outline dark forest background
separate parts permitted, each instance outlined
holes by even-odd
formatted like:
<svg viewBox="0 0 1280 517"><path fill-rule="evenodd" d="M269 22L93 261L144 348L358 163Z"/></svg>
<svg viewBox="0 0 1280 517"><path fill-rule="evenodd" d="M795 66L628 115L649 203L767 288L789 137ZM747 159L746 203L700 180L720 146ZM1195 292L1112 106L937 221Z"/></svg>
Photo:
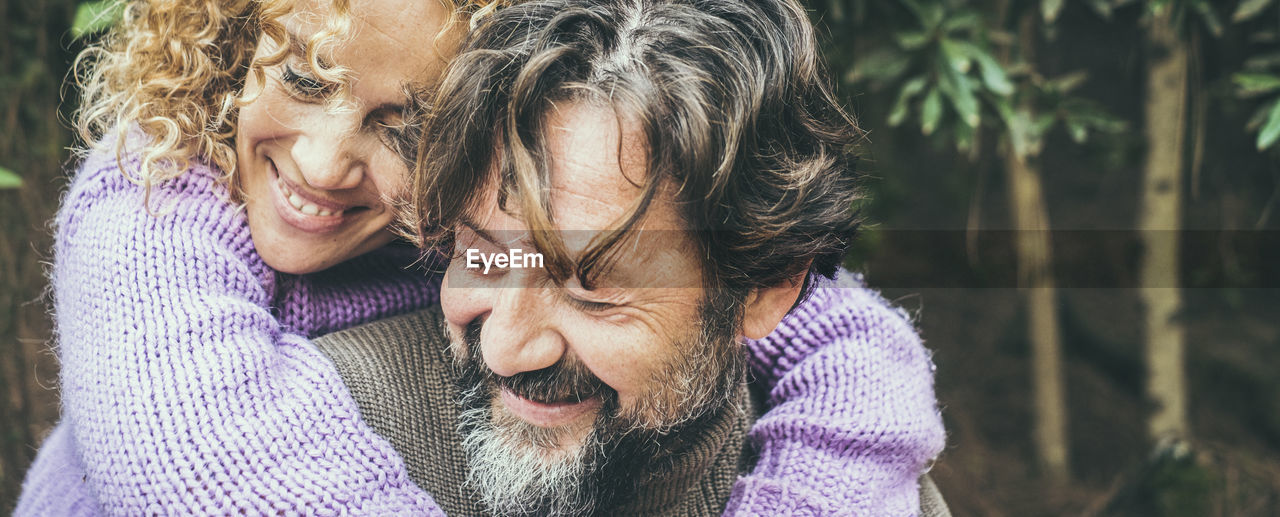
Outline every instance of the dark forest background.
<svg viewBox="0 0 1280 517"><path fill-rule="evenodd" d="M937 389L949 433L948 448L932 472L956 515L1009 516L1039 515L1280 516L1280 215L1280 6L1273 0L814 0L808 2L837 88L867 133L860 166L867 173L866 230L847 261L889 298L913 314L938 366ZM69 0L1 0L0 7L0 413L0 512L9 512L36 448L58 417L57 362L52 351L44 269L51 256L50 220L66 181L72 137L66 122L77 100L65 79L71 59L111 18L110 3Z"/></svg>

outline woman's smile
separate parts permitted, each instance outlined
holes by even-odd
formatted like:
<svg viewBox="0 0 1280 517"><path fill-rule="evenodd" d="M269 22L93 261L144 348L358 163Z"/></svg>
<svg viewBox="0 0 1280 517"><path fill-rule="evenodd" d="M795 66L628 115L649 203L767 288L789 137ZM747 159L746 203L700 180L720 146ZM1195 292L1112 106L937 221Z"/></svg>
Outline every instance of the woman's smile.
<svg viewBox="0 0 1280 517"><path fill-rule="evenodd" d="M282 42L265 36L259 45L256 58L285 52L282 62L265 68L263 75L249 74L245 93L251 99L240 109L236 135L237 177L256 250L269 267L285 273L302 274L320 271L385 245L395 237L387 228L396 220L395 204L404 194L410 173L403 158L389 145L411 102L408 86L436 82L451 46L435 43L450 14L441 3L410 0L363 0L352 12L352 33L360 33L319 58L347 71L343 86L316 68L307 48L313 35L324 28L313 21L326 19L326 5L309 5L318 13L298 12L285 17ZM341 92L339 100L328 97Z"/></svg>
<svg viewBox="0 0 1280 517"><path fill-rule="evenodd" d="M273 162L269 162L275 180L273 184L275 187L272 192L277 215L285 222L299 230L310 233L329 233L341 227L348 218L344 217L348 212L356 213L355 207L320 198L318 195L307 193L304 189L291 185L288 180L280 176Z"/></svg>

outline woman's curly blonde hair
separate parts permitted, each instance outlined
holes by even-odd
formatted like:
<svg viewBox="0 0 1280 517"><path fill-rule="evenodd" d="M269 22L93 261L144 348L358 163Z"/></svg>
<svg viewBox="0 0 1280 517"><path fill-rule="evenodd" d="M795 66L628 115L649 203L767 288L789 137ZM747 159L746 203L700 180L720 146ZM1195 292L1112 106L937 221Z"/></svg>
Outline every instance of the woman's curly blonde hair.
<svg viewBox="0 0 1280 517"><path fill-rule="evenodd" d="M262 85L266 68L283 62L288 52L284 46L255 61L253 55L261 37L266 34L276 41L287 41L281 18L291 12L297 0L137 0L126 3L121 20L99 41L79 54L72 69L81 97L73 124L83 143L81 153L99 147L115 153L126 178L149 189L156 183L178 176L197 158L223 171L223 181L230 182L236 171L235 135L238 107L252 100L256 92L244 92L247 75L252 72ZM338 107L348 93L345 69L325 64L324 56L350 33L350 0L330 0L332 14L325 27L310 38L306 59L318 78L338 85L329 106ZM446 28L465 18L471 23L511 0L439 0L454 13ZM139 154L140 165L132 170L122 165L127 136L136 126L152 140L143 149L129 150Z"/></svg>

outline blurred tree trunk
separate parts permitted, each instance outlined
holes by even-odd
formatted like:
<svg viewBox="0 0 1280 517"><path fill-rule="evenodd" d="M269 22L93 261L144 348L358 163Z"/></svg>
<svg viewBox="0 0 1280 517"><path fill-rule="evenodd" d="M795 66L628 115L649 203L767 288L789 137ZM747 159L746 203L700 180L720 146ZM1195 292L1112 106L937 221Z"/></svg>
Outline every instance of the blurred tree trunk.
<svg viewBox="0 0 1280 517"><path fill-rule="evenodd" d="M1027 316L1027 338L1031 346L1034 413L1034 441L1040 466L1052 482L1061 483L1069 479L1067 421L1056 288L1052 275L1052 244L1039 167L1033 164L1030 157L1023 161L1013 153L1007 153L1005 162L1013 221L1019 280Z"/></svg>
<svg viewBox="0 0 1280 517"><path fill-rule="evenodd" d="M11 513L27 468L57 416L56 362L48 347L49 329L44 295L45 281L43 265L50 257L51 237L47 224L53 212L63 180L62 165L68 156L65 149L71 142L69 131L59 123L60 86L72 54L83 44L66 36L77 3L73 0L0 1L0 89L0 165L18 174L25 184L19 189L0 190L0 428L0 515ZM74 99L74 93L68 90L68 99Z"/></svg>
<svg viewBox="0 0 1280 517"><path fill-rule="evenodd" d="M1067 416L1061 348L1057 296L1053 275L1052 243L1046 198L1041 179L1041 170L1032 152L1020 153L1012 144L1004 154L1005 171L1008 177L1008 190L1020 289L1027 316L1027 339L1031 346L1034 429L1034 444L1039 465L1049 480L1056 484L1066 483L1070 476L1068 457L1069 446L1066 428ZM1034 62L1038 11L1029 8L1018 20L1018 46L1025 62ZM1033 107L1029 96L1025 96L1019 109L1030 114ZM1011 59L1006 55L1006 67Z"/></svg>
<svg viewBox="0 0 1280 517"><path fill-rule="evenodd" d="M1179 39L1169 5L1151 16L1146 32L1146 59L1145 134L1147 150L1137 228L1143 249L1140 265L1140 298L1145 310L1145 347L1148 372L1147 395L1155 406L1148 420L1148 435L1158 447L1189 436L1184 368L1184 328L1180 318L1181 300L1179 277L1179 253L1185 120L1184 113L1187 95L1188 53L1187 45Z"/></svg>

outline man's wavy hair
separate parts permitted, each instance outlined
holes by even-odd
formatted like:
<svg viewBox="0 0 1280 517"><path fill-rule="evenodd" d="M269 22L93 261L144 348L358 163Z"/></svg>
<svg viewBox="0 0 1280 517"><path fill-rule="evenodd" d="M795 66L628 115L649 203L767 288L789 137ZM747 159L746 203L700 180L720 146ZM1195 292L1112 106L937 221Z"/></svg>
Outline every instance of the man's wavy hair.
<svg viewBox="0 0 1280 517"><path fill-rule="evenodd" d="M80 106L74 117L74 126L83 145L78 152L107 147L121 158L130 132L138 128L152 139L145 148L131 150L139 153L140 166L135 169L120 168L128 179L147 187L180 174L195 159L217 166L229 181L236 171L235 137L238 106L252 101L254 92L244 92L247 74L255 73L260 84L265 80L265 68L281 63L288 55L285 46L256 61L252 59L260 38L265 35L286 42L286 32L281 19L307 0L123 0L123 15L104 37L84 50L75 60L72 79L80 91ZM336 106L348 94L346 70L325 64L325 54L351 37L350 0L310 0L319 3L327 2L332 15L323 28L308 41L307 60L319 78L339 85L333 99ZM465 23L469 17L473 23L509 0L435 0L452 9L454 22Z"/></svg>
<svg viewBox="0 0 1280 517"><path fill-rule="evenodd" d="M665 181L674 187L682 214L702 251L705 286L744 290L778 285L808 271L832 276L858 226L853 205L860 196L852 151L861 133L835 99L819 59L813 29L803 9L793 0L552 0L521 3L497 12L473 31L436 92L416 159L414 213L408 215L407 230L427 247L450 248L453 230L476 204L484 187L498 184L500 206L524 219L553 279L562 282L575 275L588 288L610 263ZM550 159L545 142L547 114L557 102L588 102L614 109L619 119L636 123L648 154L648 171L638 184L644 193L630 211L574 261L556 232L549 196Z"/></svg>

